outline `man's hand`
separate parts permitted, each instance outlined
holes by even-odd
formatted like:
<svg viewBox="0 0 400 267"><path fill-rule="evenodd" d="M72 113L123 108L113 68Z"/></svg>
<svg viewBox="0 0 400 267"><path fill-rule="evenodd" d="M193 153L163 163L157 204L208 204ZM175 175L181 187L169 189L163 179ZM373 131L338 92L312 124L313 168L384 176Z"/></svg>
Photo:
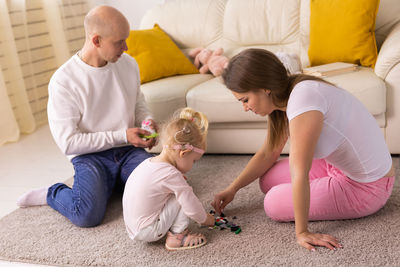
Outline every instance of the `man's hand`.
<svg viewBox="0 0 400 267"><path fill-rule="evenodd" d="M147 140L140 137L140 135L149 135L151 134L147 131L143 129L139 128L130 128L126 130L127 139L128 143L129 143L136 147L149 148L151 149L154 145L156 141L155 138L147 139Z"/></svg>
<svg viewBox="0 0 400 267"><path fill-rule="evenodd" d="M156 133L158 133L158 126L154 120L150 119L149 118L150 123L150 127L155 130ZM151 138L152 141L154 141L150 144L149 149L153 149L151 148L156 145L158 142L158 137L154 137L156 138Z"/></svg>
<svg viewBox="0 0 400 267"><path fill-rule="evenodd" d="M155 121L151 119L147 120L150 121L150 127L155 130L155 132L159 133L158 132L158 127Z"/></svg>

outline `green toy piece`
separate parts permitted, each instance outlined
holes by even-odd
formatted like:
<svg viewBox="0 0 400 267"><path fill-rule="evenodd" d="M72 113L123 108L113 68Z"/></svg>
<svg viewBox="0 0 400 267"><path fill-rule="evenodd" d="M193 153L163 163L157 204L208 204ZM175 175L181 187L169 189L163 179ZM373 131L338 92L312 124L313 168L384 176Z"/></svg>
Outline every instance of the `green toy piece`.
<svg viewBox="0 0 400 267"><path fill-rule="evenodd" d="M149 139L154 138L160 135L158 134L160 133L153 132L155 133L153 133L150 135L145 135L141 134L139 135L142 139L143 138Z"/></svg>
<svg viewBox="0 0 400 267"><path fill-rule="evenodd" d="M242 231L241 227L227 220L227 217L222 213L221 212L220 216L217 216L214 210L212 210L211 209L210 214L213 214L215 218L215 224L213 227L209 227L209 229L221 229L219 230L229 229L236 234L238 234ZM233 219L236 219L236 216L234 216Z"/></svg>

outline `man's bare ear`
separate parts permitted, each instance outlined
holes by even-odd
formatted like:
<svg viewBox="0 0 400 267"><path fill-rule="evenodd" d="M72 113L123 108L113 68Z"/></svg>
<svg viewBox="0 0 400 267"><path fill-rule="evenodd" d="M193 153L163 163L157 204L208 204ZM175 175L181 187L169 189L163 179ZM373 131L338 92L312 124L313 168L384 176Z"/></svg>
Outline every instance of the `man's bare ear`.
<svg viewBox="0 0 400 267"><path fill-rule="evenodd" d="M96 47L100 47L100 41L101 37L99 35L95 34L96 35L93 35L91 39L94 46Z"/></svg>
<svg viewBox="0 0 400 267"><path fill-rule="evenodd" d="M185 150L181 150L179 154L181 158L185 157L185 155L189 152L191 151L187 149Z"/></svg>

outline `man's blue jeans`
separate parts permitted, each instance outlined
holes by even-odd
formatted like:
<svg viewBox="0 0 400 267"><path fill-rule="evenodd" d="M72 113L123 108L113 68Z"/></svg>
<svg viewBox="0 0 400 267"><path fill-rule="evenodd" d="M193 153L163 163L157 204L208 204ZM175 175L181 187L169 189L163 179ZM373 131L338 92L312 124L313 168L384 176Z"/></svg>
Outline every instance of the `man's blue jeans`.
<svg viewBox="0 0 400 267"><path fill-rule="evenodd" d="M108 201L116 187L121 186L123 187L132 171L144 160L152 156L143 149L132 146L124 146L126 147L115 148L100 152L76 156L71 160L75 170L74 183L72 188L62 183L55 184L48 189L47 200L48 205L59 212L70 220L74 224L81 227L91 227L100 224L104 216Z"/></svg>

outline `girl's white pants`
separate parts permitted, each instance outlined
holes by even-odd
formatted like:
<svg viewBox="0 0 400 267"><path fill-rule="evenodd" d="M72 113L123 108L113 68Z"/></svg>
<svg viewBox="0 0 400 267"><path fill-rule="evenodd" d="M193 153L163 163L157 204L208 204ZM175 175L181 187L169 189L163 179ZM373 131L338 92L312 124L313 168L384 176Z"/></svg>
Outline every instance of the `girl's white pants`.
<svg viewBox="0 0 400 267"><path fill-rule="evenodd" d="M180 205L174 196L172 196L166 203L164 207L161 211L157 220L148 226L144 228L137 233L132 235L134 240L139 240L143 241L150 242L156 241L160 239L169 231L176 233L180 233L184 231L188 227L189 223L189 219L184 213Z"/></svg>

